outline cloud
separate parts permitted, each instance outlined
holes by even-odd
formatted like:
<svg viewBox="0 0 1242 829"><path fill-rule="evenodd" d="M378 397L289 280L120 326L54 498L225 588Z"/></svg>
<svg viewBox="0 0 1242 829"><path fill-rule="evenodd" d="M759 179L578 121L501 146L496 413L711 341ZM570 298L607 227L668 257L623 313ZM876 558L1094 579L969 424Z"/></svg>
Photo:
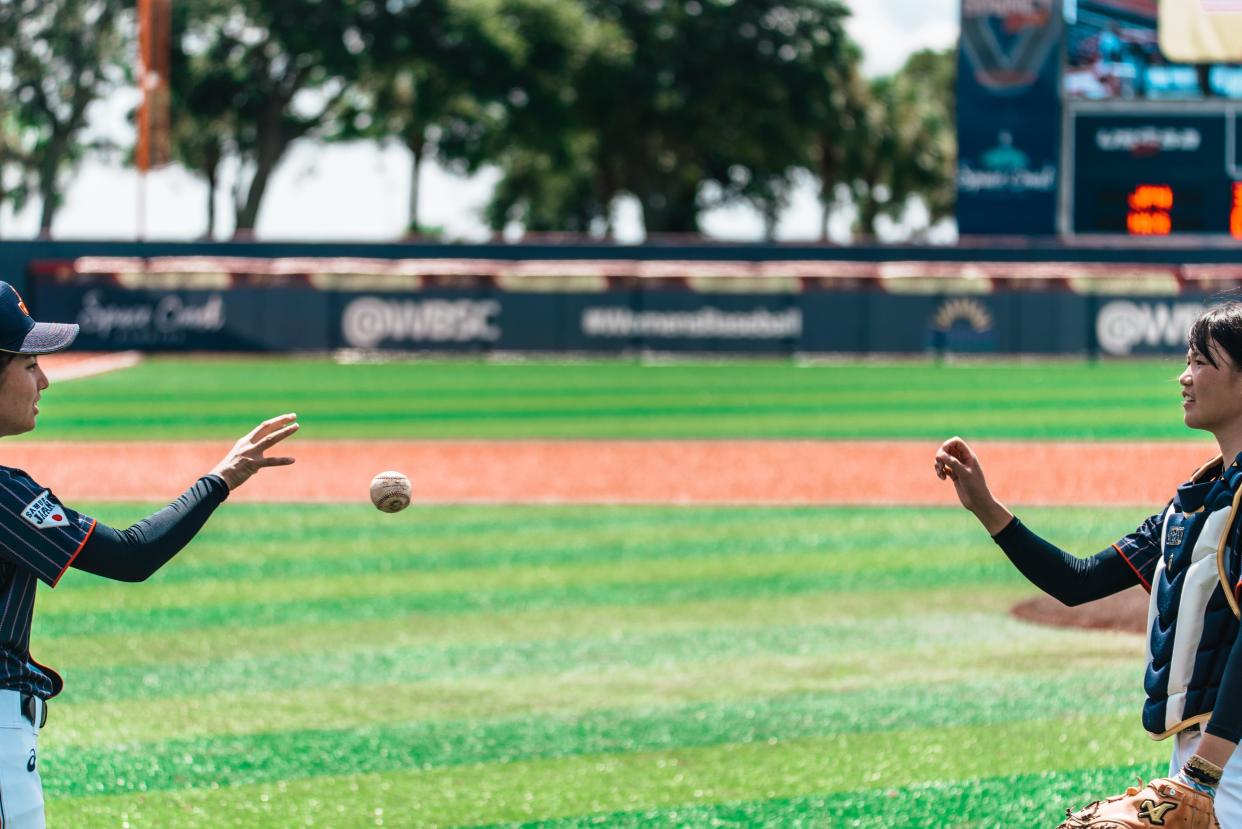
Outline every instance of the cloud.
<svg viewBox="0 0 1242 829"><path fill-rule="evenodd" d="M953 46L957 41L960 29L958 0L852 0L846 4L852 13L846 22L847 31L863 49L865 75L874 76L895 72L914 51L925 48L943 49Z"/></svg>

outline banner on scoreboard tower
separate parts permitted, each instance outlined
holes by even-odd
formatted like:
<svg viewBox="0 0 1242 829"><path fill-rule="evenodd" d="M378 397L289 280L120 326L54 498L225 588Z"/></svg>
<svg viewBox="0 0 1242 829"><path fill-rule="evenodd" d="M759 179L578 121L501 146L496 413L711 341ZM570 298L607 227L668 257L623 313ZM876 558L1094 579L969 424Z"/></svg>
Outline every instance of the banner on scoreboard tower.
<svg viewBox="0 0 1242 829"><path fill-rule="evenodd" d="M1242 60L1242 0L1159 0L1158 28L1160 49L1168 60L1192 64L1223 62L1236 62Z"/></svg>
<svg viewBox="0 0 1242 829"><path fill-rule="evenodd" d="M963 0L957 87L958 126L957 219L961 235L1051 235L1056 232L1057 164L1059 149L1060 101L1059 91L1060 49L1063 26L1060 0Z"/></svg>

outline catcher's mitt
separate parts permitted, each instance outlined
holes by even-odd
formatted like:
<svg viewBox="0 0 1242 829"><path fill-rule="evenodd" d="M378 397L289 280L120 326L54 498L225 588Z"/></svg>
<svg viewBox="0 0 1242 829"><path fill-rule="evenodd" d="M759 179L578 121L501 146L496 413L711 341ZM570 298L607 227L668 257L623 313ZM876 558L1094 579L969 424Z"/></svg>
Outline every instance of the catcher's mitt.
<svg viewBox="0 0 1242 829"><path fill-rule="evenodd" d="M1212 798L1178 781L1160 777L1143 786L1141 779L1138 787L1130 787L1124 794L1093 803L1076 812L1067 812L1067 818L1057 829L1149 829L1153 827L1166 827L1170 829L1219 829Z"/></svg>

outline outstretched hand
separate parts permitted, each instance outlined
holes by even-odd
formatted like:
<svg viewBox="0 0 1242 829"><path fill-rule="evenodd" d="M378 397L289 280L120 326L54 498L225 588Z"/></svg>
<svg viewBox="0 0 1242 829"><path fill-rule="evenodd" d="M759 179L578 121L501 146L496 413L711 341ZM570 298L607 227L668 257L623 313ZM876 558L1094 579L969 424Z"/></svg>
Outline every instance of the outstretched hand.
<svg viewBox="0 0 1242 829"><path fill-rule="evenodd" d="M958 436L944 442L936 453L934 466L937 476L942 480L951 480L962 506L974 514L991 534L996 535L1012 518L1012 514L994 498L986 482L981 463L969 445Z"/></svg>
<svg viewBox="0 0 1242 829"><path fill-rule="evenodd" d="M289 413L264 421L236 443L231 450L210 472L222 478L231 491L243 484L260 469L265 467L289 465L294 463L294 457L265 457L263 453L300 429L296 414Z"/></svg>

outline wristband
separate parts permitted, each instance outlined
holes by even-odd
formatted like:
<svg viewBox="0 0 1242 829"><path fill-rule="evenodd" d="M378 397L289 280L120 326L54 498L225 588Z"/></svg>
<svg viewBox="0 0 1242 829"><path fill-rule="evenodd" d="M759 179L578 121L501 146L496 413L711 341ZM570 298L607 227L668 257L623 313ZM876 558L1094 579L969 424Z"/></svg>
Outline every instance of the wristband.
<svg viewBox="0 0 1242 829"><path fill-rule="evenodd" d="M1183 766L1182 773L1191 781L1200 785L1214 788L1218 786L1223 775L1223 768L1208 761L1196 754L1191 756Z"/></svg>

